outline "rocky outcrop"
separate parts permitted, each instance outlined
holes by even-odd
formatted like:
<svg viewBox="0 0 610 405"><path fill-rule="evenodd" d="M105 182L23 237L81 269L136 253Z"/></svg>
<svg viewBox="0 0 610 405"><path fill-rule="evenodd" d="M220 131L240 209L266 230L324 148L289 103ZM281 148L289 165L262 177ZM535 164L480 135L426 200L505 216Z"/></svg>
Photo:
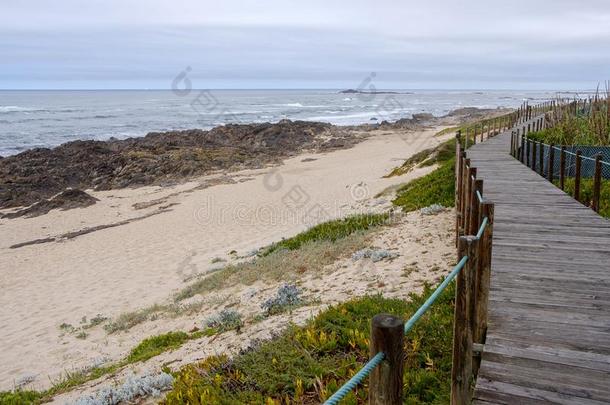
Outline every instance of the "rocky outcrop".
<svg viewBox="0 0 610 405"><path fill-rule="evenodd" d="M350 147L362 140L368 132L378 129L418 130L431 125L452 125L503 112L499 110L484 110L473 108L462 108L440 118L424 113L415 114L408 119L346 127L334 126L328 123L283 120L276 123L225 125L206 131L197 129L181 131L157 132L150 133L143 137L121 140L111 139L107 141L76 141L67 143L51 149L43 148L34 149L12 156L0 159L0 208L29 207L23 210L6 214L5 217L38 215L54 208L68 208L96 202L76 193L86 189L103 190L157 184L175 183L189 177L205 175L218 170L234 170L246 168L259 168L305 151L325 151Z"/></svg>
<svg viewBox="0 0 610 405"><path fill-rule="evenodd" d="M260 167L305 150L327 149L340 146L344 147L350 143L349 137L342 129L324 123L284 120L277 123L220 126L208 131L200 130L173 131L160 133L150 133L143 137L124 140L94 141L76 141L67 143L53 149L41 148L31 150L0 160L0 208L27 206L39 202L43 204L35 209L40 210L55 203L46 200L68 188L103 190L172 182L192 176L207 174L215 170Z"/></svg>
<svg viewBox="0 0 610 405"><path fill-rule="evenodd" d="M65 210L69 209L85 207L95 204L98 200L90 195L78 189L68 189L50 198L34 203L30 207L2 215L2 218L33 217L45 214L54 209L61 209Z"/></svg>

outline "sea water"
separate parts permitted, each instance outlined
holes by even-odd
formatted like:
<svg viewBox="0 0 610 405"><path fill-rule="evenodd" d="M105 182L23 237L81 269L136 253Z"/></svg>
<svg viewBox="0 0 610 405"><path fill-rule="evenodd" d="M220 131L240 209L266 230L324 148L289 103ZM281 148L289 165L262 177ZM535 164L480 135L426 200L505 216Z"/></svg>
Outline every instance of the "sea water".
<svg viewBox="0 0 610 405"><path fill-rule="evenodd" d="M461 107L495 108L500 107L517 107L525 100L532 102L555 97L554 91L529 91L398 90L368 94L342 93L338 90L193 90L93 90L89 91L35 90L22 91L6 90L0 91L0 156L6 156L37 147L52 147L70 141L80 139L106 140L112 137L121 139L142 136L150 132L199 128L206 129L229 123L249 123L276 122L283 119L321 121L341 125L372 123L410 117L416 113L429 113L439 116Z"/></svg>

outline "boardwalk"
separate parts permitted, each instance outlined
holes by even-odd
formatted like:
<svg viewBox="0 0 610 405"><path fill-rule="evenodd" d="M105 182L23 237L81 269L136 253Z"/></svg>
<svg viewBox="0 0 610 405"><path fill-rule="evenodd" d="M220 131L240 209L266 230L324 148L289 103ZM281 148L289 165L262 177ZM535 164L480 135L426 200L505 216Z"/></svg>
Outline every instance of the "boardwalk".
<svg viewBox="0 0 610 405"><path fill-rule="evenodd" d="M477 178L484 180L484 196L495 203L495 215L488 331L475 391L475 404L525 404L534 403L593 404L610 403L610 223L576 201L509 155L510 133L505 133L469 148L467 154L477 171Z"/></svg>

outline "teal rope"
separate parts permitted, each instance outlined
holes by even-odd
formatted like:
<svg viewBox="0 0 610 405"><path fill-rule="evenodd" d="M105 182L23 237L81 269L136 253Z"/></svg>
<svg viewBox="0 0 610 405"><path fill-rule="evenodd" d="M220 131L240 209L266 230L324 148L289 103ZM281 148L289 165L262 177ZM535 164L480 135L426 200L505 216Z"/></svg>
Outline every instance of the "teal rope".
<svg viewBox="0 0 610 405"><path fill-rule="evenodd" d="M352 390L364 380L370 373L374 369L382 362L385 357L384 352L378 353L366 363L362 369L361 369L325 402L324 405L336 405ZM447 286L457 275L462 269L468 260L468 256L463 256L461 260L457 264L452 271L430 296L426 301L406 323L404 329L405 335L430 307ZM484 223L487 219L485 217Z"/></svg>
<svg viewBox="0 0 610 405"><path fill-rule="evenodd" d="M457 275L464 266L468 259L468 256L464 256L458 263L451 272L445 279L430 296L426 301L417 311L407 322L404 329L405 333L406 334L429 308L447 286Z"/></svg>
<svg viewBox="0 0 610 405"><path fill-rule="evenodd" d="M339 403L343 398L366 378L370 373L374 369L380 364L385 357L385 355L383 352L379 352L372 358L368 361L364 367L360 370L348 381L325 402L324 405L335 405Z"/></svg>
<svg viewBox="0 0 610 405"><path fill-rule="evenodd" d="M483 202L483 198L480 192L478 191L480 190L476 190L476 194L479 201L479 202Z"/></svg>
<svg viewBox="0 0 610 405"><path fill-rule="evenodd" d="M482 236L486 226L487 226L488 222L488 217L485 217L483 220L476 236L477 239L480 239Z"/></svg>

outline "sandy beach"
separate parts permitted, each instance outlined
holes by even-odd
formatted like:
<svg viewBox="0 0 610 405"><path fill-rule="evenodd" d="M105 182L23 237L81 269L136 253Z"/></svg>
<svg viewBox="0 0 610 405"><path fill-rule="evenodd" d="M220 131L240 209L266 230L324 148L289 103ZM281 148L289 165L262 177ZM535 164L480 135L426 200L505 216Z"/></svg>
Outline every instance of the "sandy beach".
<svg viewBox="0 0 610 405"><path fill-rule="evenodd" d="M0 336L1 347L10 348L1 353L0 388L10 390L21 377L33 377L31 386L40 389L48 386L66 371L82 368L102 359L118 359L145 337L176 326L167 324L133 330L126 333L107 334L101 327L91 328L83 340L61 330L60 325L79 326L98 316L113 318L122 313L166 301L193 277L248 255L254 250L299 232L319 222L359 212L377 212L389 209L388 197L373 198L384 189L429 172L433 167L422 168L400 177L382 177L415 152L437 144L448 137L433 137L439 127L420 132L380 131L352 148L325 153L303 154L286 160L279 166L208 176L171 187L146 187L98 192L88 190L99 202L89 207L65 211L55 210L34 218L3 219L0 223L0 260L3 264L0 301L2 329Z"/></svg>

